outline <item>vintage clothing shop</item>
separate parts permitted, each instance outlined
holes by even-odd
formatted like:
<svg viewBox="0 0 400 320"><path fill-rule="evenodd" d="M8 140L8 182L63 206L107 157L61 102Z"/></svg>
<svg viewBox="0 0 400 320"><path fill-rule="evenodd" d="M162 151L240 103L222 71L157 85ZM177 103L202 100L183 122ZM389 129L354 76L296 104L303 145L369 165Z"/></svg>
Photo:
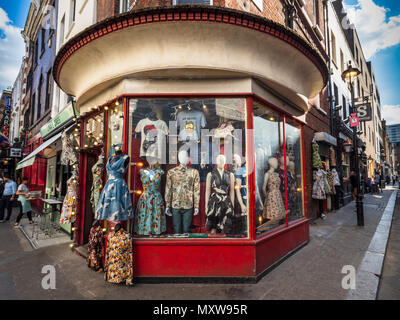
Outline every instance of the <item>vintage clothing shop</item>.
<svg viewBox="0 0 400 320"><path fill-rule="evenodd" d="M108 233L118 221L133 236L133 276L144 278L213 278L257 280L268 268L294 250L306 244L309 238L304 179L305 172L302 116L308 107L307 99L316 95L326 84L327 70L322 58L304 39L277 23L233 10L208 7L178 7L133 11L94 25L72 39L58 52L53 70L56 81L64 91L76 97L80 115L79 186L75 242L81 246L88 241L90 227L95 219L100 219ZM97 49L103 52L102 58L95 54Z"/></svg>

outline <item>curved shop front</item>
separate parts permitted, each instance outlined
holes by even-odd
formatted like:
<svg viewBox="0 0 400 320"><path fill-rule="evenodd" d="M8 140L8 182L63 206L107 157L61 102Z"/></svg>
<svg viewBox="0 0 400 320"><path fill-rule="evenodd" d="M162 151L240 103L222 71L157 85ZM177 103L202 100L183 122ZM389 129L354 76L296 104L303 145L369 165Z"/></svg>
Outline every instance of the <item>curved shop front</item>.
<svg viewBox="0 0 400 320"><path fill-rule="evenodd" d="M81 245L86 243L90 227L94 219L94 210L91 201L92 168L101 153L107 154L117 146L130 158L125 177L127 183L135 217L124 222L124 226L134 237L134 271L136 276L144 278L175 278L186 279L225 278L256 280L275 263L308 242L309 234L304 184L305 171L303 133L303 124L295 119L308 110L307 99L315 96L326 85L327 71L323 60L306 41L290 30L272 21L237 11L211 7L174 7L135 11L105 20L83 31L59 50L53 70L56 81L65 92L76 97L80 113L81 143L80 155L79 206L75 230L76 242ZM189 157L187 166L181 166L182 160L185 154ZM145 200L149 198L155 199L151 206ZM102 186L108 180L105 172ZM178 226L177 216L184 220ZM171 215L165 215L165 206ZM110 229L114 223L105 223Z"/></svg>

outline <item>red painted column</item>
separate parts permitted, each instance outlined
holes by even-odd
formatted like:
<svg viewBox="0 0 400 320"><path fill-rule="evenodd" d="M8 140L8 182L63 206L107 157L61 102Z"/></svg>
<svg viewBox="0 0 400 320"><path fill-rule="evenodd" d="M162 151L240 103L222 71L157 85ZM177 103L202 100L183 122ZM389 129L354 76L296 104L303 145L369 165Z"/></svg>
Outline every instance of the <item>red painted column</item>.
<svg viewBox="0 0 400 320"><path fill-rule="evenodd" d="M253 105L253 97L246 97L246 114L247 118L246 125L247 163L247 171L248 175L247 179L248 183L248 191L249 195L248 200L248 207L249 211L248 214L249 224L248 226L250 239L254 240L256 237L255 223L256 219L256 202L255 169L255 158L254 135Z"/></svg>

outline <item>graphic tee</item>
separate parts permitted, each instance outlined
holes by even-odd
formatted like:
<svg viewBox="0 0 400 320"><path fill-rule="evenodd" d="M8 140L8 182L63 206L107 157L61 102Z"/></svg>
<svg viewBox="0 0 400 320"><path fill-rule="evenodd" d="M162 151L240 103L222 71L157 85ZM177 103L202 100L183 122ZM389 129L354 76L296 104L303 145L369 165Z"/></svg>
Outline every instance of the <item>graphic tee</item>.
<svg viewBox="0 0 400 320"><path fill-rule="evenodd" d="M201 127L205 127L207 123L204 113L202 111L194 110L185 110L178 113L176 121L180 131L179 134L179 140L183 141L192 140L199 140L201 135L200 136L200 131Z"/></svg>
<svg viewBox="0 0 400 320"><path fill-rule="evenodd" d="M140 120L135 129L135 133L141 133L141 138L140 157L153 157L159 159L161 159L166 146L165 141L166 143L165 137L168 133L168 126L164 121L160 120L154 121L147 118Z"/></svg>

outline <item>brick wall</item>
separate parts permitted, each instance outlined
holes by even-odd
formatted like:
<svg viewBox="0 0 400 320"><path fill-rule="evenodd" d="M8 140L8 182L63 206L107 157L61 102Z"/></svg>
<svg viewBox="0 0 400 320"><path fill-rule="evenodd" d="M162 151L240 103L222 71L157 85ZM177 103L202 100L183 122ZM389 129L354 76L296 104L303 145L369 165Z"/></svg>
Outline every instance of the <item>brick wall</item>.
<svg viewBox="0 0 400 320"><path fill-rule="evenodd" d="M97 21L100 21L117 14L119 13L119 0L98 0L97 3Z"/></svg>

